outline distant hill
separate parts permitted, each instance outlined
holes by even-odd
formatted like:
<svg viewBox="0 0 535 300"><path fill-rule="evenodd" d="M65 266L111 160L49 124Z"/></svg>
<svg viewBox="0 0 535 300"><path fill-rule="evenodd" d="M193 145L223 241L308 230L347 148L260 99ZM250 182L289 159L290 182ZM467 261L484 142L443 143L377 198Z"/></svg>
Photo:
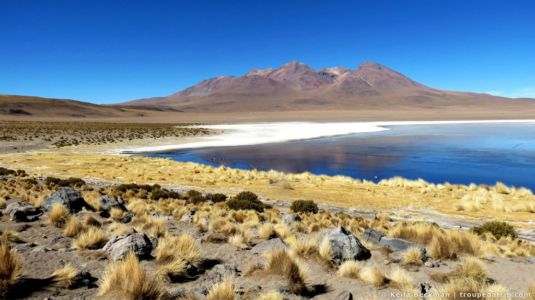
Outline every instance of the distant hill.
<svg viewBox="0 0 535 300"><path fill-rule="evenodd" d="M0 95L0 117L15 119L50 118L67 118L73 120L77 119L82 120L86 118L91 119L99 119L104 118L108 119L119 118L135 118L145 116L162 111L177 111L176 109L170 108L160 105L155 106L150 104L133 107L128 107L100 105L79 101L67 99L58 99L29 96L7 95Z"/></svg>
<svg viewBox="0 0 535 300"><path fill-rule="evenodd" d="M275 69L254 69L241 77L229 76L221 76L205 80L193 86L165 97L143 99L122 103L123 106L131 107L151 105L172 108L186 112L227 112L268 111L272 112L285 111L358 110L411 109L464 108L498 109L505 106L511 108L526 106L535 108L535 101L516 100L477 93L444 91L425 86L381 64L366 62L355 69L351 70L340 67L327 68L316 70L304 64L294 61Z"/></svg>

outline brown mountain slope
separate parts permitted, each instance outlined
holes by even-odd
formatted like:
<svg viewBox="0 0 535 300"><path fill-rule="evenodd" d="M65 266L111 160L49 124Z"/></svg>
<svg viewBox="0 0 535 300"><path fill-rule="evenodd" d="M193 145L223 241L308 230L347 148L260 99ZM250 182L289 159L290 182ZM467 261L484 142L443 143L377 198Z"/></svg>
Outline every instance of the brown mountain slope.
<svg viewBox="0 0 535 300"><path fill-rule="evenodd" d="M118 106L107 106L72 100L64 99L55 99L29 96L7 95L0 95L0 117L10 119L58 118L77 119L96 119L105 118L107 119L145 116L157 111L167 110L162 106L155 106L148 104L125 108Z"/></svg>
<svg viewBox="0 0 535 300"><path fill-rule="evenodd" d="M186 112L262 112L348 110L389 110L412 109L441 109L496 110L503 108L510 110L523 109L535 109L535 101L515 100L483 94L443 91L425 86L385 66L367 61L354 70L336 67L317 70L298 62L291 62L274 70L270 68L263 70L254 69L242 77L223 76L210 79L172 95L155 99L142 99L122 104L128 106L150 105L171 107Z"/></svg>

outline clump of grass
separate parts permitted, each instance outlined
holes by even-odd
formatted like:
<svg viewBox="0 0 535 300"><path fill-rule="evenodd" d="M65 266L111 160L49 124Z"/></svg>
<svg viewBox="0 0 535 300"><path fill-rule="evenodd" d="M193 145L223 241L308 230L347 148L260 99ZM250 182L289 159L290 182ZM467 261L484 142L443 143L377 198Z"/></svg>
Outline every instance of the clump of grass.
<svg viewBox="0 0 535 300"><path fill-rule="evenodd" d="M186 274L188 262L180 258L174 260L159 267L158 271L156 275L161 278L173 282L180 278Z"/></svg>
<svg viewBox="0 0 535 300"><path fill-rule="evenodd" d="M106 234L99 228L94 227L90 227L88 230L80 234L74 242L73 247L79 249L98 249L102 247L108 240Z"/></svg>
<svg viewBox="0 0 535 300"><path fill-rule="evenodd" d="M55 282L57 284L62 287L67 288L69 288L72 284L74 279L78 273L78 272L71 264L67 264L61 268L54 271L51 276Z"/></svg>
<svg viewBox="0 0 535 300"><path fill-rule="evenodd" d="M454 272L456 276L466 278L470 278L478 282L485 282L487 278L487 273L486 268L483 262L479 259L475 257L464 257L461 261L457 268Z"/></svg>
<svg viewBox="0 0 535 300"><path fill-rule="evenodd" d="M501 239L499 238L506 237L517 238L518 234L513 226L505 222L495 221L490 221L492 222L487 222L479 226L473 228L472 231L478 235L482 235L488 232L492 234L496 239Z"/></svg>
<svg viewBox="0 0 535 300"><path fill-rule="evenodd" d="M319 210L317 205L314 201L310 200L297 200L291 203L291 210L297 213L301 212L306 213L311 213L316 214Z"/></svg>
<svg viewBox="0 0 535 300"><path fill-rule="evenodd" d="M412 278L409 274L409 273L402 269L398 267L395 267L390 273L388 277L388 278L391 282L390 285L395 288L402 291L410 291L414 289L414 283Z"/></svg>
<svg viewBox="0 0 535 300"><path fill-rule="evenodd" d="M378 268L374 266L367 266L362 269L359 273L359 278L363 281L374 286L379 287L384 285L388 283L389 281L388 279L382 271Z"/></svg>
<svg viewBox="0 0 535 300"><path fill-rule="evenodd" d="M69 211L60 203L55 203L52 207L48 215L49 220L51 224L52 224L56 227L61 228L63 227L70 216Z"/></svg>
<svg viewBox="0 0 535 300"><path fill-rule="evenodd" d="M5 209L7 204L6 205L6 201L5 198L1 197L0 198L0 209Z"/></svg>
<svg viewBox="0 0 535 300"><path fill-rule="evenodd" d="M201 262L201 258L200 251L198 247L197 243L191 235L185 234L177 236L167 236L159 239L158 245L155 251L156 260L161 263L168 263L174 260L178 259L182 259L195 266Z"/></svg>
<svg viewBox="0 0 535 300"><path fill-rule="evenodd" d="M235 210L255 210L259 212L263 212L268 206L259 200L257 195L251 192L245 191L241 192L226 202L229 208Z"/></svg>
<svg viewBox="0 0 535 300"><path fill-rule="evenodd" d="M21 269L21 263L19 257L10 249L9 243L3 236L0 240L0 297L11 286L16 283L20 275Z"/></svg>
<svg viewBox="0 0 535 300"><path fill-rule="evenodd" d="M115 262L111 263L106 269L100 283L98 296L112 296L117 297L134 300L139 299L162 299L164 292L155 278L147 274L140 264L136 257L133 253L129 253L123 261Z"/></svg>
<svg viewBox="0 0 535 300"><path fill-rule="evenodd" d="M234 300L235 298L234 284L232 280L227 278L228 279L222 279L224 280L218 283L217 283L212 287L207 296L207 300Z"/></svg>
<svg viewBox="0 0 535 300"><path fill-rule="evenodd" d="M78 236L81 232L85 230L84 226L76 217L72 216L73 217L70 217L65 226L63 231L63 235L66 237L74 237Z"/></svg>
<svg viewBox="0 0 535 300"><path fill-rule="evenodd" d="M343 262L339 267L338 272L339 276L348 278L357 279L359 278L359 273L361 269L362 269L360 265L357 261L350 260Z"/></svg>
<svg viewBox="0 0 535 300"><path fill-rule="evenodd" d="M265 271L275 274L283 276L287 279L289 291L296 294L303 294L308 291L307 282L306 284L307 276L306 271L299 260L296 258L291 256L287 250L282 248L278 248L266 254L266 260Z"/></svg>
<svg viewBox="0 0 535 300"><path fill-rule="evenodd" d="M418 248L413 247L408 249L403 253L401 260L402 265L414 265L419 266L423 264L422 255L422 250Z"/></svg>

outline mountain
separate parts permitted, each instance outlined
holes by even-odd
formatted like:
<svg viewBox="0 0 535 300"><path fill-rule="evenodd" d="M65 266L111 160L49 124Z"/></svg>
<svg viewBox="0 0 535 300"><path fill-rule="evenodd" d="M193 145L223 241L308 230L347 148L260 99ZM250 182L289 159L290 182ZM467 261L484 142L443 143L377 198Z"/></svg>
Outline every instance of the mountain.
<svg viewBox="0 0 535 300"><path fill-rule="evenodd" d="M186 89L165 97L136 100L120 104L127 107L148 106L173 108L185 112L255 112L268 111L272 112L283 111L355 110L401 109L472 108L484 107L489 110L503 106L511 107L535 105L535 101L522 101L476 93L444 91L425 86L381 64L370 62L365 62L353 70L340 67L333 67L316 70L300 62L293 61L278 68L254 69L240 77L230 76L220 76L206 80Z"/></svg>

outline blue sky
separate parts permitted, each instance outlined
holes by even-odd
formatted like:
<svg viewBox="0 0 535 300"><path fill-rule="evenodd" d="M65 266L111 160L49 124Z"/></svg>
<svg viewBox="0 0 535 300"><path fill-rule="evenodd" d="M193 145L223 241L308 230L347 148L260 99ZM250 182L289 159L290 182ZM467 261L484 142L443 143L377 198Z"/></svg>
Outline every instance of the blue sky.
<svg viewBox="0 0 535 300"><path fill-rule="evenodd" d="M167 95L207 78L219 75L239 75L254 67L278 66L292 60L297 60L317 68L332 66L355 67L363 61L375 61L391 67L424 84L441 89L485 92L514 97L535 97L535 4L531 1L394 1L316 1L312 0L276 1L195 1L77 0L0 0L0 94L15 94L77 99L101 103L108 103L146 97Z"/></svg>

